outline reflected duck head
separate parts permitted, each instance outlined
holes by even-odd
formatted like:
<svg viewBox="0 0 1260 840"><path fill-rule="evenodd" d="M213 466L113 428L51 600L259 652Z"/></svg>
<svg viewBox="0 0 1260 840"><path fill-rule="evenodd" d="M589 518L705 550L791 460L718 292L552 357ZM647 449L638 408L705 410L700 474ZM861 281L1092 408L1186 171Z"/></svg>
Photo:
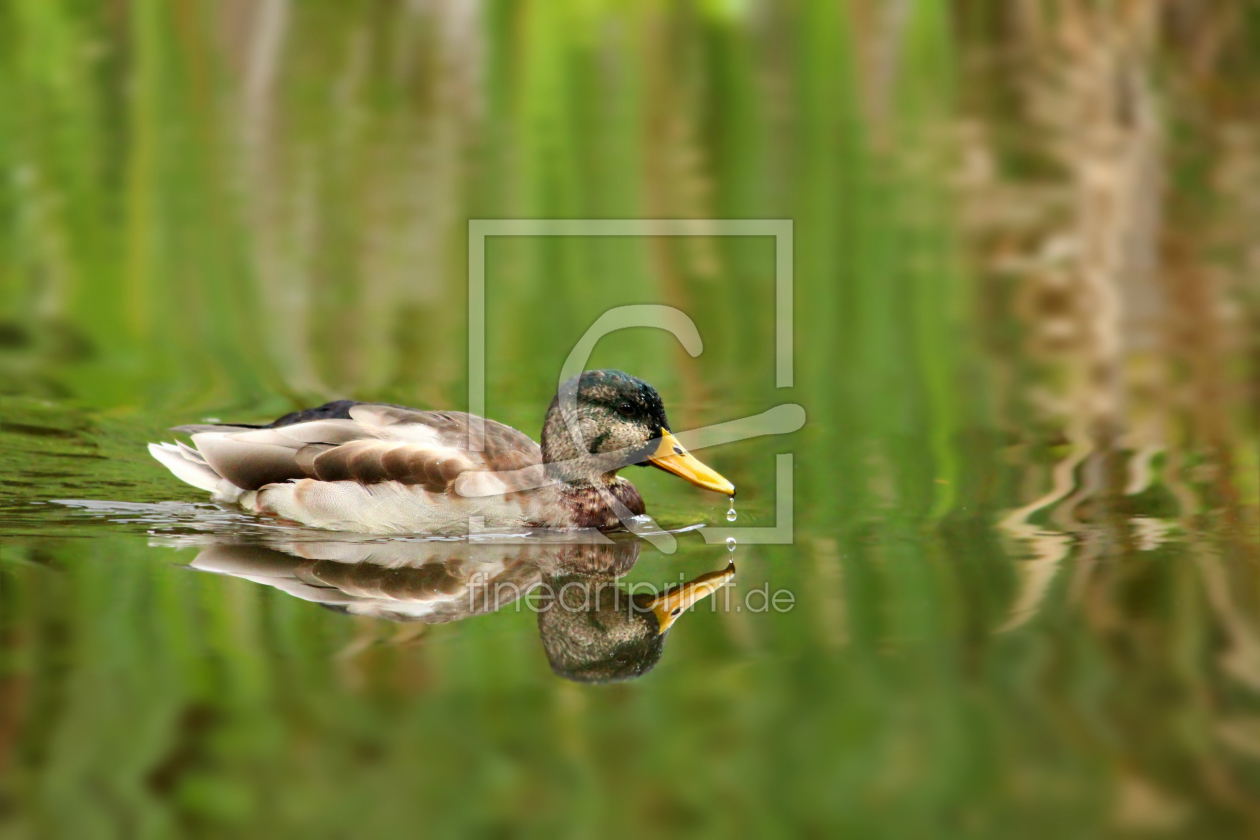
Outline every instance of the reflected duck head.
<svg viewBox="0 0 1260 840"><path fill-rule="evenodd" d="M549 578L545 582L549 588L538 608L538 620L541 639L552 670L559 676L576 682L601 683L622 681L640 677L652 669L660 659L668 631L685 610L711 595L733 578L735 571L733 564L725 569L707 574L659 593L631 592L610 579L571 574Z"/></svg>

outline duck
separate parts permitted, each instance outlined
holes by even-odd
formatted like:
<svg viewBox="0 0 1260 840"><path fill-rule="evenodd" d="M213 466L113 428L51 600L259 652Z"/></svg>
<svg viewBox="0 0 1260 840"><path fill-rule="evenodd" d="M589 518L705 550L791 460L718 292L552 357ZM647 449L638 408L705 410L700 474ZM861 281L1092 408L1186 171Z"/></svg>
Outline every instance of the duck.
<svg viewBox="0 0 1260 840"><path fill-rule="evenodd" d="M264 425L231 424L183 425L172 430L190 435L192 443L149 443L149 452L181 481L210 493L212 501L291 523L320 529L373 534L465 535L476 530L583 529L616 530L647 511L641 493L617 471L630 465L658 467L704 489L734 497L735 485L687 451L672 433L660 393L645 381L619 370L588 370L563 382L545 414L540 443L510 426L463 412L423 410L392 404L340 400L290 413Z"/></svg>
<svg viewBox="0 0 1260 840"><path fill-rule="evenodd" d="M397 541L366 543L309 540L250 542L211 533L190 537L200 551L189 567L195 570L246 579L339 613L407 624L446 624L512 608L535 610L542 649L554 675L580 683L615 683L642 677L659 664L668 635L681 615L728 584L735 576L734 564L663 589L623 588L617 581L637 563L642 544L638 539L616 539L604 544L553 544L527 541L511 545L457 541ZM534 603L522 601L528 593L539 593Z"/></svg>

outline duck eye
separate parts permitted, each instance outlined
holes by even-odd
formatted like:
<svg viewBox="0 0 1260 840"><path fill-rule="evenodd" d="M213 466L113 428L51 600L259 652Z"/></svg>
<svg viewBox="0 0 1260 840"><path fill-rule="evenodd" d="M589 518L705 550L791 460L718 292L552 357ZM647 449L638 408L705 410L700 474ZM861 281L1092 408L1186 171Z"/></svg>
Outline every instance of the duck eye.
<svg viewBox="0 0 1260 840"><path fill-rule="evenodd" d="M619 404L616 409L620 414L627 417L631 416L635 413L635 409L633 405L627 402Z"/></svg>

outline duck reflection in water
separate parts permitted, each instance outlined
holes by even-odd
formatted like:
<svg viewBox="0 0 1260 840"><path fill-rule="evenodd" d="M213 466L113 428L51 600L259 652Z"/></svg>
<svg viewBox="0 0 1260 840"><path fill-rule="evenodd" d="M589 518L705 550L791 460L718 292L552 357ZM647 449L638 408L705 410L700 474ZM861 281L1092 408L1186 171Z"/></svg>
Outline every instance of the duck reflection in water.
<svg viewBox="0 0 1260 840"><path fill-rule="evenodd" d="M331 540L258 543L217 542L205 547L190 565L196 569L251 580L340 612L401 622L446 623L496 611L521 602L525 595L538 590L538 598L527 606L537 612L540 638L553 671L559 676L579 682L601 683L638 678L652 669L661 657L667 635L682 612L713 594L734 577L734 565L662 590L637 585L633 593L616 581L637 563L642 543L637 540L618 540L605 544L481 544L462 541L369 543Z"/></svg>

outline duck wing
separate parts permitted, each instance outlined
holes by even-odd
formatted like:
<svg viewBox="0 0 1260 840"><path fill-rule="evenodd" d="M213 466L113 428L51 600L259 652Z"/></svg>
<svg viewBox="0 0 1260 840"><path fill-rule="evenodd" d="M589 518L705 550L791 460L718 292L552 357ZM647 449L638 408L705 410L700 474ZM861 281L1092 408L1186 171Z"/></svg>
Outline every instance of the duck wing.
<svg viewBox="0 0 1260 840"><path fill-rule="evenodd" d="M420 486L437 494L452 489L462 495L498 494L536 485L542 470L541 448L525 434L504 424L460 412L422 411L392 405L343 402L287 416L267 427L179 426L175 430L190 432L199 457L220 477L243 490L257 490L267 485L306 478L329 482L350 481L366 486L387 481ZM483 446L475 451L470 443L474 420L484 427Z"/></svg>

